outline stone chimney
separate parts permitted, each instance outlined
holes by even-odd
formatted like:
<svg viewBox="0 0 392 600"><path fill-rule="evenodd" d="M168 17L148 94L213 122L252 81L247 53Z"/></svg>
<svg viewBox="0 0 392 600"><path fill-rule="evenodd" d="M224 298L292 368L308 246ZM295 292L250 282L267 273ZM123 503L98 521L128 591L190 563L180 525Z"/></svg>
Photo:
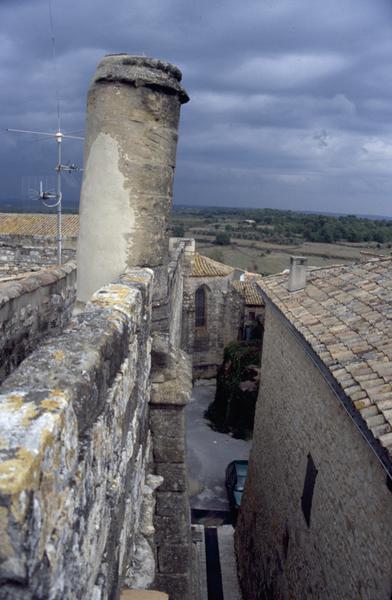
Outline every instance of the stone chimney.
<svg viewBox="0 0 392 600"><path fill-rule="evenodd" d="M97 289L118 277L128 267L161 267L166 263L168 252L168 225L171 209L180 106L190 99L180 83L182 76L178 68L166 62L150 58L122 54L106 56L99 64L90 88L88 98L84 169L80 208L80 228L78 248L77 298L85 303Z"/></svg>
<svg viewBox="0 0 392 600"><path fill-rule="evenodd" d="M288 284L288 291L292 292L301 290L305 288L306 284L306 280L308 261L307 257L299 256L290 256L290 266Z"/></svg>

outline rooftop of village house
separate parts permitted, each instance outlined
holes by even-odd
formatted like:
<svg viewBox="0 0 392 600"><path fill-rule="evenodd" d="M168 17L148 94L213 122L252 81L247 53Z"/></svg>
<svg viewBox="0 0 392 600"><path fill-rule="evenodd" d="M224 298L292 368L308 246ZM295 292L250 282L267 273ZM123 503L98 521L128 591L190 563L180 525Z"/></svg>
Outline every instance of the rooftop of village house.
<svg viewBox="0 0 392 600"><path fill-rule="evenodd" d="M56 214L38 214L0 213L0 235L31 236L36 236L55 237L57 233ZM65 237L77 237L79 232L79 215L71 214L62 214L62 235Z"/></svg>
<svg viewBox="0 0 392 600"><path fill-rule="evenodd" d="M261 295L260 290L256 284L256 281L233 281L232 284L235 289L243 296L246 305L259 306L263 306L264 302Z"/></svg>
<svg viewBox="0 0 392 600"><path fill-rule="evenodd" d="M264 278L257 283L264 293L303 337L327 368L363 419L372 435L388 452L392 459L392 257L312 270L308 274L305 289L290 293L287 288L288 274L280 274Z"/></svg>
<svg viewBox="0 0 392 600"><path fill-rule="evenodd" d="M214 260L208 257L202 255L197 252L196 251L191 276L194 277L209 277L226 276L231 274L234 272L235 268Z"/></svg>

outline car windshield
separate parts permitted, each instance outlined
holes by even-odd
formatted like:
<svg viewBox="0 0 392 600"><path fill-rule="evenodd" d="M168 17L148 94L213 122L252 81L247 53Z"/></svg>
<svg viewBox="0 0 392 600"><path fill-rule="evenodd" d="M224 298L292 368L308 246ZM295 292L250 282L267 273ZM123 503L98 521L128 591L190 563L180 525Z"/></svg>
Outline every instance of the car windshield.
<svg viewBox="0 0 392 600"><path fill-rule="evenodd" d="M245 475L238 475L236 484L235 489L239 491L243 491L245 483L246 477Z"/></svg>
<svg viewBox="0 0 392 600"><path fill-rule="evenodd" d="M237 474L240 478L240 476L246 477L248 468L248 466L247 462L245 463L236 462L236 470Z"/></svg>

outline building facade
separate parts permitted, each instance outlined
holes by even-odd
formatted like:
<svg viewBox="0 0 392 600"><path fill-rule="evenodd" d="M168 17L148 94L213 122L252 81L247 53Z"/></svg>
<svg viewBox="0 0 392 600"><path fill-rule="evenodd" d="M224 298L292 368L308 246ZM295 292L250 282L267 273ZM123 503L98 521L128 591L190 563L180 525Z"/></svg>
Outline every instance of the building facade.
<svg viewBox="0 0 392 600"><path fill-rule="evenodd" d="M350 600L358 599L385 600L392 596L392 461L392 347L391 342L392 260L388 258L359 264L311 271L304 290L289 293L287 274L265 278L260 284L266 304L265 329L260 388L248 478L236 533L236 545L243 596L248 600L308 598Z"/></svg>

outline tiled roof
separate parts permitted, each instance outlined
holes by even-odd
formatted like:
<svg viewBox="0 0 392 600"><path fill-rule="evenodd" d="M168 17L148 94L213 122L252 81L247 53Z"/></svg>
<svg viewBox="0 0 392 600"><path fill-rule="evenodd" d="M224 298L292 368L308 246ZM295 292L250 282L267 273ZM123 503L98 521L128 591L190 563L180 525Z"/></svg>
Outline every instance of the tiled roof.
<svg viewBox="0 0 392 600"><path fill-rule="evenodd" d="M0 213L0 234L28 236L38 235L51 237L56 235L56 214L26 214ZM62 232L64 237L77 237L79 232L79 215L62 214Z"/></svg>
<svg viewBox="0 0 392 600"><path fill-rule="evenodd" d="M271 301L279 308L286 318L307 341L341 387L366 424L371 433L392 456L392 258L388 258L341 266L313 270L308 275L306 289L291 293L287 291L288 274L264 278L257 283Z"/></svg>
<svg viewBox="0 0 392 600"><path fill-rule="evenodd" d="M195 255L192 273L191 276L194 277L209 277L226 276L234 272L234 268L207 257L203 256L196 252Z"/></svg>
<svg viewBox="0 0 392 600"><path fill-rule="evenodd" d="M263 306L264 304L261 294L258 287L254 282L250 281L233 281L232 284L237 291L243 296L246 305Z"/></svg>

